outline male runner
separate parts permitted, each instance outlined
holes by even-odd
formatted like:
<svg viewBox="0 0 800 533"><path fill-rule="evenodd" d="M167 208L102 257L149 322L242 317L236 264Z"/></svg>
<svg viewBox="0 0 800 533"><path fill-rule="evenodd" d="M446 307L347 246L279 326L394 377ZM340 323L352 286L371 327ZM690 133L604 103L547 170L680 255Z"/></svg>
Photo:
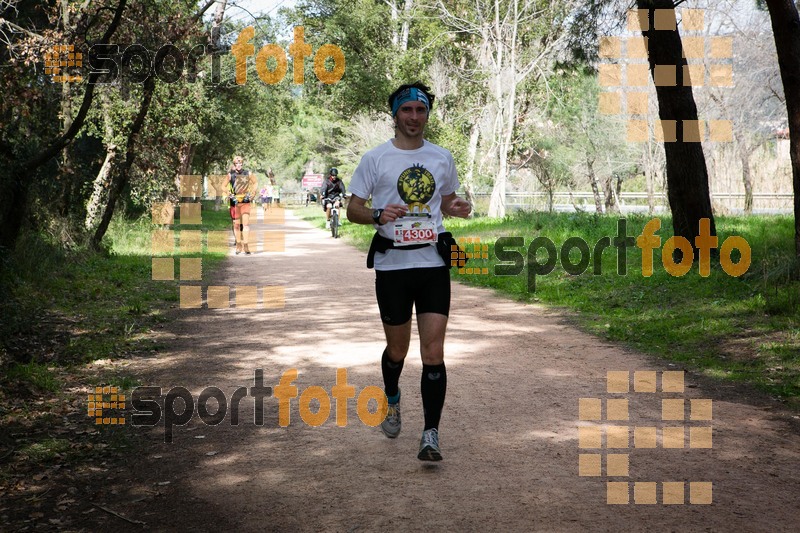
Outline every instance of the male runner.
<svg viewBox="0 0 800 533"><path fill-rule="evenodd" d="M438 435L438 429L446 392L446 373L443 348L450 304L449 245L447 250L448 264L437 249L438 235L443 233L442 214L466 218L471 212L470 204L455 194L459 184L453 158L449 151L424 139L423 134L434 98L428 87L418 82L397 89L388 99L395 128L395 137L363 155L350 183L351 198L347 211L348 220L355 223L374 224L376 231L367 265L376 269L376 293L387 344L382 356L381 365L389 409L381 428L388 438L397 438L401 428L399 379L410 342L412 307L416 309L422 364L421 392L425 420L418 456L419 460L438 461L442 459ZM371 197L372 208L365 206Z"/></svg>

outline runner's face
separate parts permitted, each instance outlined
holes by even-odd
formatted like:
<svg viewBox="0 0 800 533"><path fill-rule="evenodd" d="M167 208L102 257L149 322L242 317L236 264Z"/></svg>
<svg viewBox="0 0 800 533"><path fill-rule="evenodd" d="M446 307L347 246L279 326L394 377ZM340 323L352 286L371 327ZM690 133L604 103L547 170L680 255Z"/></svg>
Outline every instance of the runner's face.
<svg viewBox="0 0 800 533"><path fill-rule="evenodd" d="M398 132L405 137L413 138L417 138L421 137L428 119L428 111L426 107L422 102L416 101L412 101L402 104L399 108L396 115L396 123Z"/></svg>

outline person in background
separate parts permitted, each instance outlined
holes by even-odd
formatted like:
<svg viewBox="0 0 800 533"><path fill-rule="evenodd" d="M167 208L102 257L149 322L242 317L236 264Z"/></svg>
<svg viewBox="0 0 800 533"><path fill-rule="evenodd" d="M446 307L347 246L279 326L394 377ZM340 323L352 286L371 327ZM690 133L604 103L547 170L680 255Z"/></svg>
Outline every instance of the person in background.
<svg viewBox="0 0 800 533"><path fill-rule="evenodd" d="M235 240L235 252L238 256L243 250L246 255L250 255L249 244L249 232L250 206L255 197L257 190L257 181L254 174L243 168L243 158L236 155L233 159L233 164L229 171L229 202Z"/></svg>

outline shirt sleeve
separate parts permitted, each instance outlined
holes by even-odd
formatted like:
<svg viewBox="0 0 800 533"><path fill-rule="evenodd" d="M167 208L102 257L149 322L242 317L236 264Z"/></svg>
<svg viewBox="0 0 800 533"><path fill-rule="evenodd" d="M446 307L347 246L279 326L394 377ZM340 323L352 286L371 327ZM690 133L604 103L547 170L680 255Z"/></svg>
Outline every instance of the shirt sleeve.
<svg viewBox="0 0 800 533"><path fill-rule="evenodd" d="M460 185L458 178L456 166L452 155L448 150L447 155L448 161L447 170L444 182L442 186L442 195L445 196L455 193L458 189Z"/></svg>
<svg viewBox="0 0 800 533"><path fill-rule="evenodd" d="M350 184L350 190L352 194L366 200L371 196L376 177L376 171L373 157L368 153L363 156L356 169L353 174Z"/></svg>

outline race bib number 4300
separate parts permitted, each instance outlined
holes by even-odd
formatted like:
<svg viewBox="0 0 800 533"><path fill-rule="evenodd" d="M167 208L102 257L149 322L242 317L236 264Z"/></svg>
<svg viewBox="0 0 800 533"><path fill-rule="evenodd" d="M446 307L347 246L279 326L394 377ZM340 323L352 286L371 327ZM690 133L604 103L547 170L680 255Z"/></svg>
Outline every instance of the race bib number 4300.
<svg viewBox="0 0 800 533"><path fill-rule="evenodd" d="M394 238L395 246L405 246L419 244L435 243L437 240L437 232L433 221L407 220L401 220L396 223L394 227Z"/></svg>

